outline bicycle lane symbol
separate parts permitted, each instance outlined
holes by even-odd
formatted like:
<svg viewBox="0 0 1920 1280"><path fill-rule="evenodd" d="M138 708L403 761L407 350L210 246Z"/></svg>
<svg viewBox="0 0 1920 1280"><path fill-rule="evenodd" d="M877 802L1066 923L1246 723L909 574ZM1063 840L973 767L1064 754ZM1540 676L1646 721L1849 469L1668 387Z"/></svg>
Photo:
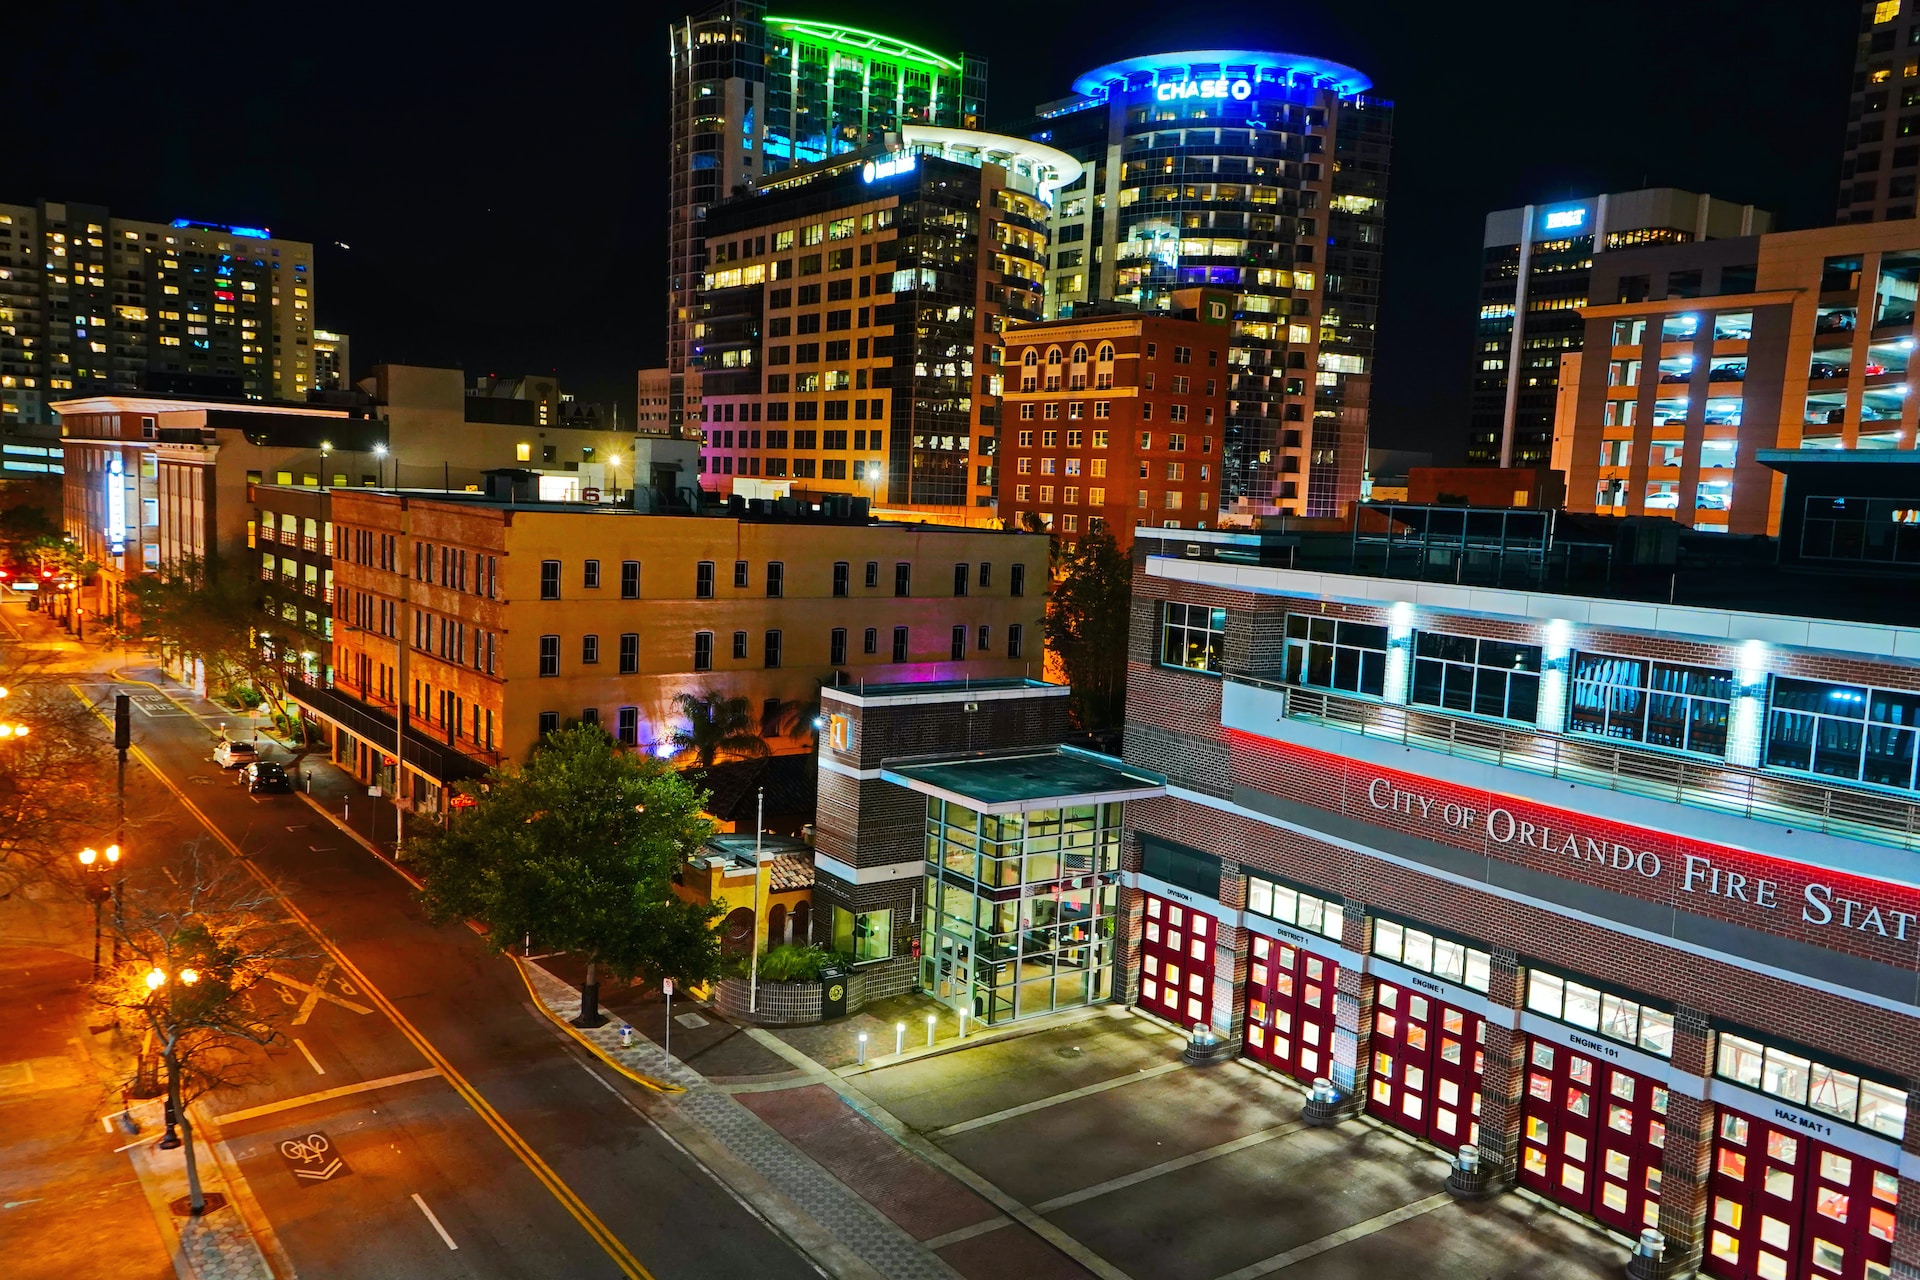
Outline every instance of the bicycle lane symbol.
<svg viewBox="0 0 1920 1280"><path fill-rule="evenodd" d="M315 1131L302 1137L286 1139L279 1144L279 1151L296 1180L304 1186L329 1181L352 1172L343 1159L332 1153L330 1140L324 1133Z"/></svg>

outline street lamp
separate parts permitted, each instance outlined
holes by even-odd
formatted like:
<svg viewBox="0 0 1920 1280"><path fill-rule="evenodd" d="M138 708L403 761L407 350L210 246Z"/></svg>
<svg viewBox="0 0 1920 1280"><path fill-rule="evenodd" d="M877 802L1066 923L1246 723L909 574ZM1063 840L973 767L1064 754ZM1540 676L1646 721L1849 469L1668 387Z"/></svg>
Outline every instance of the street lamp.
<svg viewBox="0 0 1920 1280"><path fill-rule="evenodd" d="M86 878L86 891L94 910L93 973L96 980L100 973L101 905L110 898L117 898L117 885L110 883L107 878L110 869L118 863L122 852L117 844L106 846L104 853L91 847L84 848L77 856Z"/></svg>
<svg viewBox="0 0 1920 1280"><path fill-rule="evenodd" d="M181 1104L176 1053L177 1043L171 1030L162 1051L168 1070L168 1098L166 1106L166 1134L155 1146L164 1149L174 1149L184 1145L175 1127L180 1119ZM169 974L156 967L145 975L145 983L150 992L157 993L169 980ZM190 968L182 968L176 975L181 984L191 986L197 983L200 977L197 970ZM187 1156L191 1184L194 1164L191 1149ZM197 1216L203 1208L203 1204L194 1204L193 1211ZM199 1195L194 1183L194 1196Z"/></svg>
<svg viewBox="0 0 1920 1280"><path fill-rule="evenodd" d="M376 443L371 450L376 458L376 487L384 487L384 459L389 451L384 443ZM397 486L397 462L396 464L396 488Z"/></svg>

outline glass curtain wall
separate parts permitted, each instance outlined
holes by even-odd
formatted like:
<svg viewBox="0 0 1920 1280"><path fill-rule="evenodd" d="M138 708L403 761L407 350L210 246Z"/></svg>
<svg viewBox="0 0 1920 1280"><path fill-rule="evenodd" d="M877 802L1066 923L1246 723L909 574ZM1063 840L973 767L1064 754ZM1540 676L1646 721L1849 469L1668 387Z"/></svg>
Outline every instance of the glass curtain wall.
<svg viewBox="0 0 1920 1280"><path fill-rule="evenodd" d="M921 955L923 988L951 1006L990 1024L1106 1000L1111 994L1123 805L1083 805L1005 815L988 814L930 797L927 812L927 895Z"/></svg>

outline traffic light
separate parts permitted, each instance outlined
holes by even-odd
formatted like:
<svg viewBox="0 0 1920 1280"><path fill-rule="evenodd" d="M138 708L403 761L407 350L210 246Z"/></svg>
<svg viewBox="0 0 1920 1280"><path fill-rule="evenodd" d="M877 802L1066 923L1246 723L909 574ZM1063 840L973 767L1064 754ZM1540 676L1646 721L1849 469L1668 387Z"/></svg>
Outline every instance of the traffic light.
<svg viewBox="0 0 1920 1280"><path fill-rule="evenodd" d="M117 751L124 753L130 747L130 696L125 694L115 694L114 745Z"/></svg>

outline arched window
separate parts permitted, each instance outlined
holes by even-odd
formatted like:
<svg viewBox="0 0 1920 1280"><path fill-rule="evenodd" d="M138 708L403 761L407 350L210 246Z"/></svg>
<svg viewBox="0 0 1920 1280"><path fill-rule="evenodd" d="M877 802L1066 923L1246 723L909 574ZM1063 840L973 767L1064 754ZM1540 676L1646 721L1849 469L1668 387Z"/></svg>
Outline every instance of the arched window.
<svg viewBox="0 0 1920 1280"><path fill-rule="evenodd" d="M1029 347L1024 353L1022 359L1022 364L1027 367L1036 367L1038 364L1038 353L1036 349Z"/></svg>
<svg viewBox="0 0 1920 1280"><path fill-rule="evenodd" d="M1088 356L1087 349L1082 345L1076 345L1071 354L1071 363L1075 365L1083 365L1087 362Z"/></svg>
<svg viewBox="0 0 1920 1280"><path fill-rule="evenodd" d="M1055 347L1050 349L1047 356L1047 362L1049 366L1058 366L1062 364L1062 354L1059 348Z"/></svg>
<svg viewBox="0 0 1920 1280"><path fill-rule="evenodd" d="M1110 343L1102 343L1096 354L1097 363L1111 363L1114 359L1114 349Z"/></svg>

